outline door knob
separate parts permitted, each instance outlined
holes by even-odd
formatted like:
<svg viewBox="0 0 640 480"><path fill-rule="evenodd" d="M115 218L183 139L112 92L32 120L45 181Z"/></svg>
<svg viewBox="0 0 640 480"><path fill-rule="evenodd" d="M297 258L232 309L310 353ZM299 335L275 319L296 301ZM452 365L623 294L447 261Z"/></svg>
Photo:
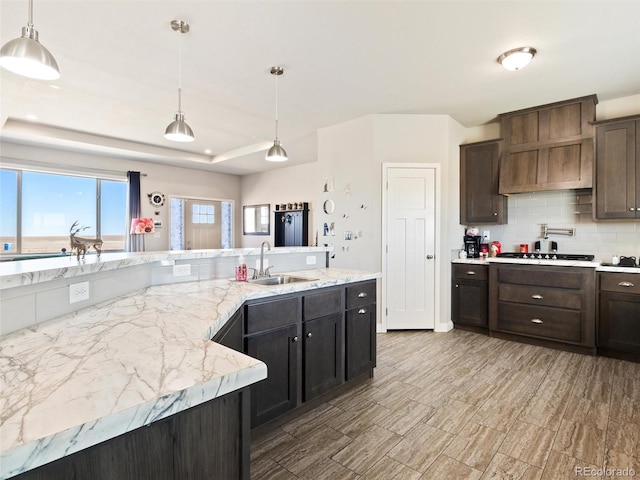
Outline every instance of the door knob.
<svg viewBox="0 0 640 480"><path fill-rule="evenodd" d="M434 258L434 256L432 255L428 255L427 254L426 259L430 259L429 260Z"/></svg>

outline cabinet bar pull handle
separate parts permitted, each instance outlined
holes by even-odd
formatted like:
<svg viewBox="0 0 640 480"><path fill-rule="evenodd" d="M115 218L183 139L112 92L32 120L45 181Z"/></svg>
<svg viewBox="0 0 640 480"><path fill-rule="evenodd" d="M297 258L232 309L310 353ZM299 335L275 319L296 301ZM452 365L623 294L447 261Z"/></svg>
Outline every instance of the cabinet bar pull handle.
<svg viewBox="0 0 640 480"><path fill-rule="evenodd" d="M358 314L364 314L368 311L366 309L362 308L360 310L359 308Z"/></svg>
<svg viewBox="0 0 640 480"><path fill-rule="evenodd" d="M538 294L535 294L530 297L533 299L539 300L543 299L543 296Z"/></svg>
<svg viewBox="0 0 640 480"><path fill-rule="evenodd" d="M297 342L298 340L298 336L294 336L292 340L293 342Z"/></svg>
<svg viewBox="0 0 640 480"><path fill-rule="evenodd" d="M543 324L543 320L536 318L532 319L531 318L531 322L537 324Z"/></svg>
<svg viewBox="0 0 640 480"><path fill-rule="evenodd" d="M625 281L621 281L623 282L618 283L618 286L625 287L634 287L634 284L630 282Z"/></svg>
<svg viewBox="0 0 640 480"><path fill-rule="evenodd" d="M312 337L312 333L310 331L308 334L307 332L307 337L310 338Z"/></svg>
<svg viewBox="0 0 640 480"><path fill-rule="evenodd" d="M474 275L477 273L473 271L467 271L466 274L469 275Z"/></svg>
<svg viewBox="0 0 640 480"><path fill-rule="evenodd" d="M358 294L358 298L363 298L367 297L367 293L365 292L361 292Z"/></svg>

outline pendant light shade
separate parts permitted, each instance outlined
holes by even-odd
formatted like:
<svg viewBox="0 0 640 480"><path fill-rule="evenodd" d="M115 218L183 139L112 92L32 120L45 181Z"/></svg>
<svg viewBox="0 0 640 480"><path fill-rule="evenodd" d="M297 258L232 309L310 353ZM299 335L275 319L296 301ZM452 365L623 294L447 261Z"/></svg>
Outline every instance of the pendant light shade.
<svg viewBox="0 0 640 480"><path fill-rule="evenodd" d="M175 115L175 119L166 128L164 136L169 140L179 142L190 142L194 141L194 134L191 128L184 120L184 115L181 111L181 89L179 89L179 107L178 111Z"/></svg>
<svg viewBox="0 0 640 480"><path fill-rule="evenodd" d="M525 67L537 53L536 49L532 47L522 47L510 50L500 55L497 60L506 70L515 71Z"/></svg>
<svg viewBox="0 0 640 480"><path fill-rule="evenodd" d="M169 140L179 142L190 142L194 141L194 134L192 128L184 121L184 114L181 109L181 95L182 91L181 86L181 47L180 49L179 55L178 76L178 110L175 115L174 119L167 127L165 131L164 137ZM173 20L171 23L171 29L182 34L189 32L190 28L186 22L177 20Z"/></svg>
<svg viewBox="0 0 640 480"><path fill-rule="evenodd" d="M267 152L265 159L272 162L281 162L289 160L287 154L284 148L282 147L278 138L278 92L277 81L278 77L284 73L283 67L275 66L271 68L270 73L276 77L276 106L275 129L275 137L274 144Z"/></svg>
<svg viewBox="0 0 640 480"><path fill-rule="evenodd" d="M55 59L51 53L39 42L39 35L33 24L33 0L29 0L29 16L27 26L22 28L22 33L21 37L10 41L5 44L0 51L0 66L8 70L20 75L35 79L48 80L54 80L60 78L59 68Z"/></svg>

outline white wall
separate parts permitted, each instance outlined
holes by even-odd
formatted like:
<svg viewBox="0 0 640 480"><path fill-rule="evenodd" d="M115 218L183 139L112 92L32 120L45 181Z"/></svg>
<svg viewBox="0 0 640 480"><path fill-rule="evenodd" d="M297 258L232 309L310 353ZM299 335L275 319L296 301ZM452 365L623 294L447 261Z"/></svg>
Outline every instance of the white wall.
<svg viewBox="0 0 640 480"><path fill-rule="evenodd" d="M319 130L318 137L318 172L321 182L318 196L320 204L330 197L336 203L336 212L331 215L321 213L315 222L322 233L324 223L335 223L335 236L321 237L321 243L334 243L336 256L331 262L332 266L377 271L382 271L382 169L384 163L431 163L440 165L441 179L441 249L436 254L440 259L440 301L441 313L436 330L446 330L450 316L450 292L449 285L451 252L461 241L463 230L458 224L459 178L458 146L464 137L465 129L447 115L371 115ZM333 191L326 193L320 188L326 182L334 187ZM345 240L345 230L359 237L352 240Z"/></svg>
<svg viewBox="0 0 640 480"><path fill-rule="evenodd" d="M57 149L22 145L2 142L2 166L11 164L27 166L34 162L49 165L59 172L83 172L90 174L98 170L106 170L121 174L126 179L126 171L139 171L148 175L141 177L142 214L162 221L163 227L157 230L156 236L148 235L144 238L146 251L169 250L169 204L168 200L170 196L187 196L201 198L210 198L230 200L235 203L234 228L234 245L237 247L242 233L240 199L240 176L220 174L198 170L161 165L144 162ZM155 208L149 203L146 194L157 191L165 194L166 200L164 207ZM155 215L156 210L160 215Z"/></svg>
<svg viewBox="0 0 640 480"><path fill-rule="evenodd" d="M239 246L246 247L259 247L264 240L268 240L272 246L274 242L274 230L273 226L275 205L284 203L309 202L309 244L314 246L315 238L314 219L317 215L320 208L315 201L318 184L317 162L313 162L279 169L267 172L243 176L240 181L242 203L238 207L241 216L242 205L270 204L271 215L270 219L272 223L269 237L258 235L242 235L242 228L240 228Z"/></svg>

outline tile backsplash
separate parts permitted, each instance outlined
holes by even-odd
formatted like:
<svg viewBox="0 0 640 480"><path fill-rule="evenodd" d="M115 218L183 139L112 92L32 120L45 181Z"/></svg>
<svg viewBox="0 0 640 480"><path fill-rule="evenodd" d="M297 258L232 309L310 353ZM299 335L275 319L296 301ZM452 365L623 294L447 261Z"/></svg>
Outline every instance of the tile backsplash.
<svg viewBox="0 0 640 480"><path fill-rule="evenodd" d="M470 225L480 227L481 234L485 231L490 231L490 241L501 241L503 251L518 251L519 244L528 243L531 252L534 242L538 240L542 242L541 251L550 252L550 241L558 242L558 251L564 253L593 254L597 262L610 262L612 255L640 257L640 221L594 221L592 217L592 196L590 191L553 191L518 194L508 196L508 224L496 226ZM575 229L575 236L550 234L547 240L542 239L542 227L545 223L551 229Z"/></svg>

